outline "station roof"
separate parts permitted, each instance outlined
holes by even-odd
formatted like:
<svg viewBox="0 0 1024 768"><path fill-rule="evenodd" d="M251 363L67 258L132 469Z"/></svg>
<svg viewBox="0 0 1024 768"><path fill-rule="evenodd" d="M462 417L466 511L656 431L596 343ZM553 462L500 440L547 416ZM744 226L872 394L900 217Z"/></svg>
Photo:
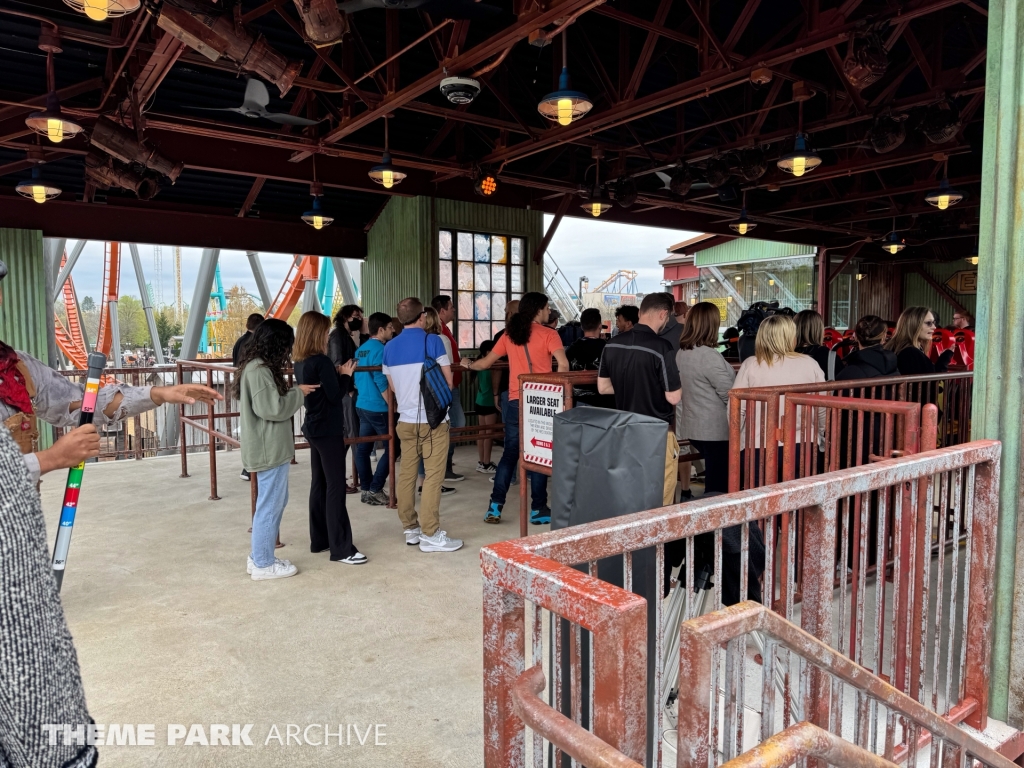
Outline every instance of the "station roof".
<svg viewBox="0 0 1024 768"><path fill-rule="evenodd" d="M365 254L365 232L391 194L426 195L584 216L583 198L598 177L616 203L604 216L617 221L727 235L743 204L761 239L860 249L860 258L890 259L877 242L895 228L909 245L899 258L957 258L974 250L979 202L987 13L985 0L650 0L402 0L357 0L344 4L342 42L320 48L310 41L295 0L147 0L133 14L96 23L60 0L0 0L0 226L34 227L52 235L358 256ZM183 169L175 184L163 177L159 193L148 201L115 186L104 191L83 174L92 132L103 115ZM286 90L268 81L269 110L319 121L311 127L290 127L217 110L241 105L253 68L266 74L276 55L300 71ZM39 44L54 48L53 77L63 110L85 128L83 135L55 144L28 131L24 118L46 102L47 56ZM215 27L220 13L249 48L211 59L178 40L168 20L185 14ZM563 56L559 23L567 22L567 61L574 90L585 92L594 106L588 115L563 127L538 113L538 102L556 87ZM45 177L63 191L58 199L40 206L15 195L14 186L31 175L33 148ZM799 178L777 168L801 128L823 163ZM454 106L438 90L442 77L476 75L482 91L470 105ZM310 208L314 158L333 226L317 232L298 218ZM393 163L409 176L389 191L367 177L384 150L386 115ZM964 201L941 212L923 199L946 174ZM473 181L480 169L497 174L498 191L487 199L475 195ZM666 181L686 168L691 186L685 194L675 194ZM532 44L547 33L553 44Z"/></svg>

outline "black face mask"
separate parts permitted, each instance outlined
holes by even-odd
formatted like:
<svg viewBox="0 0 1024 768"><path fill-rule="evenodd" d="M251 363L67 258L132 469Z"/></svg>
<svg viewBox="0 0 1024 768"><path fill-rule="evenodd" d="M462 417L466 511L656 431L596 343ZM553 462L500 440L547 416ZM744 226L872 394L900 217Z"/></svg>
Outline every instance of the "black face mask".
<svg viewBox="0 0 1024 768"><path fill-rule="evenodd" d="M362 319L353 319L349 321L348 326L349 330L354 332L356 331L360 331L362 327Z"/></svg>

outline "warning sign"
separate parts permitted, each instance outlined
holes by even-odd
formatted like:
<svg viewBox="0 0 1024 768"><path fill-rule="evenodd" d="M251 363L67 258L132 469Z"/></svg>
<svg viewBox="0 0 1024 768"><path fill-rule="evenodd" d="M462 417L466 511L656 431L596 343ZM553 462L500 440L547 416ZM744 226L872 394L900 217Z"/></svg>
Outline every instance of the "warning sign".
<svg viewBox="0 0 1024 768"><path fill-rule="evenodd" d="M526 462L538 464L549 467L552 465L553 434L553 417L564 410L564 391L562 385L530 382L522 382L521 393L523 413L523 457Z"/></svg>

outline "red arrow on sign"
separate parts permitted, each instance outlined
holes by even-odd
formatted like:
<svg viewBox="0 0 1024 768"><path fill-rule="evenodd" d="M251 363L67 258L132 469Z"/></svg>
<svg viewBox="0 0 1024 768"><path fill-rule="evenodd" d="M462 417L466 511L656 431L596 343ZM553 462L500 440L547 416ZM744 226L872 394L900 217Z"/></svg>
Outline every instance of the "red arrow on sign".
<svg viewBox="0 0 1024 768"><path fill-rule="evenodd" d="M553 443L539 440L535 437L531 438L531 443L534 447L538 447L548 449L553 449Z"/></svg>

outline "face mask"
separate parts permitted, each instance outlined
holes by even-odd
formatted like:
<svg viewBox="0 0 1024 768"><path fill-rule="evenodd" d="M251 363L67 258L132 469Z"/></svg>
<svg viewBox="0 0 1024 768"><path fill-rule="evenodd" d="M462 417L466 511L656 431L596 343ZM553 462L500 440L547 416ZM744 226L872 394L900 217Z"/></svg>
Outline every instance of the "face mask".
<svg viewBox="0 0 1024 768"><path fill-rule="evenodd" d="M349 329L354 332L361 330L362 326L362 319L351 319L348 324Z"/></svg>

